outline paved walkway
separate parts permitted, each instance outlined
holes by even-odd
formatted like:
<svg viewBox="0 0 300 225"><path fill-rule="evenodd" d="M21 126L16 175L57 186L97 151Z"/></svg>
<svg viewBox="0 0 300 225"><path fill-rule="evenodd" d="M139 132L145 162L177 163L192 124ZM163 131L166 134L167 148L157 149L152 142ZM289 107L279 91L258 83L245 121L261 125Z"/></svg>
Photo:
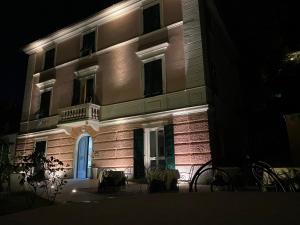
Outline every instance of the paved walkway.
<svg viewBox="0 0 300 225"><path fill-rule="evenodd" d="M150 194L117 197L113 199L103 198L97 202L85 203L66 203L56 205L4 216L0 218L0 225L51 225L55 224L64 225L114 225L123 224L137 225L141 224L146 225L193 225L197 224L202 225L286 225L299 225L300 199L300 194L296 193L253 193L249 192L235 193L228 192L208 193L194 193Z"/></svg>
<svg viewBox="0 0 300 225"><path fill-rule="evenodd" d="M58 195L56 201L61 203L80 202L96 202L103 199L124 196L130 196L143 195L148 194L147 184L141 184L130 182L125 186L120 188L120 191L110 194L100 194L96 191L98 191L98 185L97 180L93 179L80 180L76 180L70 179L64 187L62 193ZM180 183L179 188L180 192L188 192L188 187L187 183Z"/></svg>

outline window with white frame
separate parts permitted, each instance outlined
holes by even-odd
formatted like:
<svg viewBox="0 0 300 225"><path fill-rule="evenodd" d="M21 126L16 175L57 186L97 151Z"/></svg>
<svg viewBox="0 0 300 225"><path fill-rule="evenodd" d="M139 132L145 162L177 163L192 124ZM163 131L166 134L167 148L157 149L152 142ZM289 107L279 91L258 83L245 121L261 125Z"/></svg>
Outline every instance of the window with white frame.
<svg viewBox="0 0 300 225"><path fill-rule="evenodd" d="M39 109L37 113L37 118L39 119L43 118L48 117L50 116L51 106L51 102L53 91L53 86L56 80L54 79L53 79L40 83L36 84L39 89L40 93L40 100Z"/></svg>
<svg viewBox="0 0 300 225"><path fill-rule="evenodd" d="M142 63L142 79L143 83L144 97L150 97L163 94L166 92L166 75L165 56L165 52L168 47L169 43L163 43L140 51L135 54L141 59Z"/></svg>
<svg viewBox="0 0 300 225"><path fill-rule="evenodd" d="M96 31L94 30L87 33L83 34L82 39L82 43L80 52L80 56L83 57L91 54L95 52L96 50Z"/></svg>
<svg viewBox="0 0 300 225"><path fill-rule="evenodd" d="M95 86L96 74L98 70L98 66L96 65L97 66L92 66L81 70L76 72L75 73L75 77L73 85L73 96L72 105L75 105L87 103L95 103Z"/></svg>
<svg viewBox="0 0 300 225"><path fill-rule="evenodd" d="M42 118L49 117L50 110L50 106L52 91L50 90L46 91L45 91L41 93L40 104L39 114L39 118Z"/></svg>
<svg viewBox="0 0 300 225"><path fill-rule="evenodd" d="M144 6L143 11L143 33L146 34L159 29L161 28L161 14L160 3L158 2L154 2L154 5L153 3L147 6Z"/></svg>
<svg viewBox="0 0 300 225"><path fill-rule="evenodd" d="M151 61L144 64L144 96L146 97L150 97L158 95L161 95L163 92L162 63L162 59L157 59L152 61Z"/></svg>
<svg viewBox="0 0 300 225"><path fill-rule="evenodd" d="M47 70L53 68L55 65L55 48L52 48L50 49L45 52L44 61L44 70Z"/></svg>
<svg viewBox="0 0 300 225"><path fill-rule="evenodd" d="M165 169L166 165L165 158L165 140L164 129L163 127L160 127L156 128L149 128L145 129L145 164L146 168L158 168Z"/></svg>

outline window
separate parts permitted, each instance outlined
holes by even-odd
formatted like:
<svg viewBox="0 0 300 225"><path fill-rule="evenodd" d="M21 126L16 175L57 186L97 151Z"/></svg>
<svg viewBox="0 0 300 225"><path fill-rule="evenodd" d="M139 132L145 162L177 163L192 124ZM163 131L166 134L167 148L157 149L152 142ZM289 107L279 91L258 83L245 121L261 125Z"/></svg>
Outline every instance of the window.
<svg viewBox="0 0 300 225"><path fill-rule="evenodd" d="M93 103L94 101L94 77L88 77L90 78L74 79L73 94L73 98L72 105L76 105L86 103Z"/></svg>
<svg viewBox="0 0 300 225"><path fill-rule="evenodd" d="M162 73L162 59L158 59L144 64L144 95L145 97L149 97L162 94L163 90Z"/></svg>
<svg viewBox="0 0 300 225"><path fill-rule="evenodd" d="M51 49L47 51L46 50L44 61L44 70L50 69L54 67L55 55L55 48L53 48Z"/></svg>
<svg viewBox="0 0 300 225"><path fill-rule="evenodd" d="M144 34L151 32L160 28L161 27L160 8L160 4L156 4L154 5L144 9L143 12L143 28Z"/></svg>
<svg viewBox="0 0 300 225"><path fill-rule="evenodd" d="M96 48L95 43L95 33L96 35L95 31L93 31L83 35L82 42L82 47L80 53L81 57L83 57L95 52Z"/></svg>
<svg viewBox="0 0 300 225"><path fill-rule="evenodd" d="M48 117L49 115L50 107L51 95L51 91L46 91L42 93L41 96L40 104L39 117L40 118Z"/></svg>
<svg viewBox="0 0 300 225"><path fill-rule="evenodd" d="M149 159L150 163L149 163L151 168L159 168L164 169L165 167L165 159L164 136L164 132L163 128L160 129L150 130L149 137L149 144L150 152Z"/></svg>
<svg viewBox="0 0 300 225"><path fill-rule="evenodd" d="M143 128L135 129L134 132L134 178L141 178L145 176L145 170L152 168L175 169L175 164L174 141L174 128L172 124L168 124L161 127L149 128Z"/></svg>
<svg viewBox="0 0 300 225"><path fill-rule="evenodd" d="M35 144L34 157L35 155L34 159L37 160L34 162L36 166L34 169L34 173L36 174L40 173L44 173L43 157L45 156L46 148L46 141L37 141Z"/></svg>

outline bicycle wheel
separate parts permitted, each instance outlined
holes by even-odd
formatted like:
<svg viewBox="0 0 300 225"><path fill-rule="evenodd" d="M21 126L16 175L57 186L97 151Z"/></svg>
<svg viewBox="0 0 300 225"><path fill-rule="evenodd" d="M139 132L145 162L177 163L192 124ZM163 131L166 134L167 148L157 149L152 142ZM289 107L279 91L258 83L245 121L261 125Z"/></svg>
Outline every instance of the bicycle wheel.
<svg viewBox="0 0 300 225"><path fill-rule="evenodd" d="M252 166L252 172L254 177L258 183L259 186L261 191L267 191L282 192L286 192L286 189L280 179L274 171L273 173L273 170L267 167L266 166L265 164L255 163Z"/></svg>
<svg viewBox="0 0 300 225"><path fill-rule="evenodd" d="M209 188L210 192L223 191L233 191L233 187L230 176L227 173L227 172L221 169L217 168L210 167L202 170L197 176L194 183L194 189L196 193L200 188L205 188L203 187Z"/></svg>

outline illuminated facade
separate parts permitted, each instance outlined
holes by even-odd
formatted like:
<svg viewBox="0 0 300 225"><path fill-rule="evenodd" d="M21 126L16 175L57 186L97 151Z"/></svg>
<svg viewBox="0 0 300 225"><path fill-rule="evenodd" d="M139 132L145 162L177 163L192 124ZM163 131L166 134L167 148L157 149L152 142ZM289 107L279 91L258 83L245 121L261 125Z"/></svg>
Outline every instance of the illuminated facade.
<svg viewBox="0 0 300 225"><path fill-rule="evenodd" d="M48 156L53 156L63 161L68 169L70 178L91 178L96 168L111 168L122 170L137 178L143 177L148 167L176 168L180 171L188 170L192 164L202 164L211 158L207 112L208 108L204 75L204 65L198 2L191 0L127 0L112 6L83 21L52 34L25 47L24 51L29 55L26 84L20 133L17 139L16 155L21 155L36 151L42 151Z"/></svg>

